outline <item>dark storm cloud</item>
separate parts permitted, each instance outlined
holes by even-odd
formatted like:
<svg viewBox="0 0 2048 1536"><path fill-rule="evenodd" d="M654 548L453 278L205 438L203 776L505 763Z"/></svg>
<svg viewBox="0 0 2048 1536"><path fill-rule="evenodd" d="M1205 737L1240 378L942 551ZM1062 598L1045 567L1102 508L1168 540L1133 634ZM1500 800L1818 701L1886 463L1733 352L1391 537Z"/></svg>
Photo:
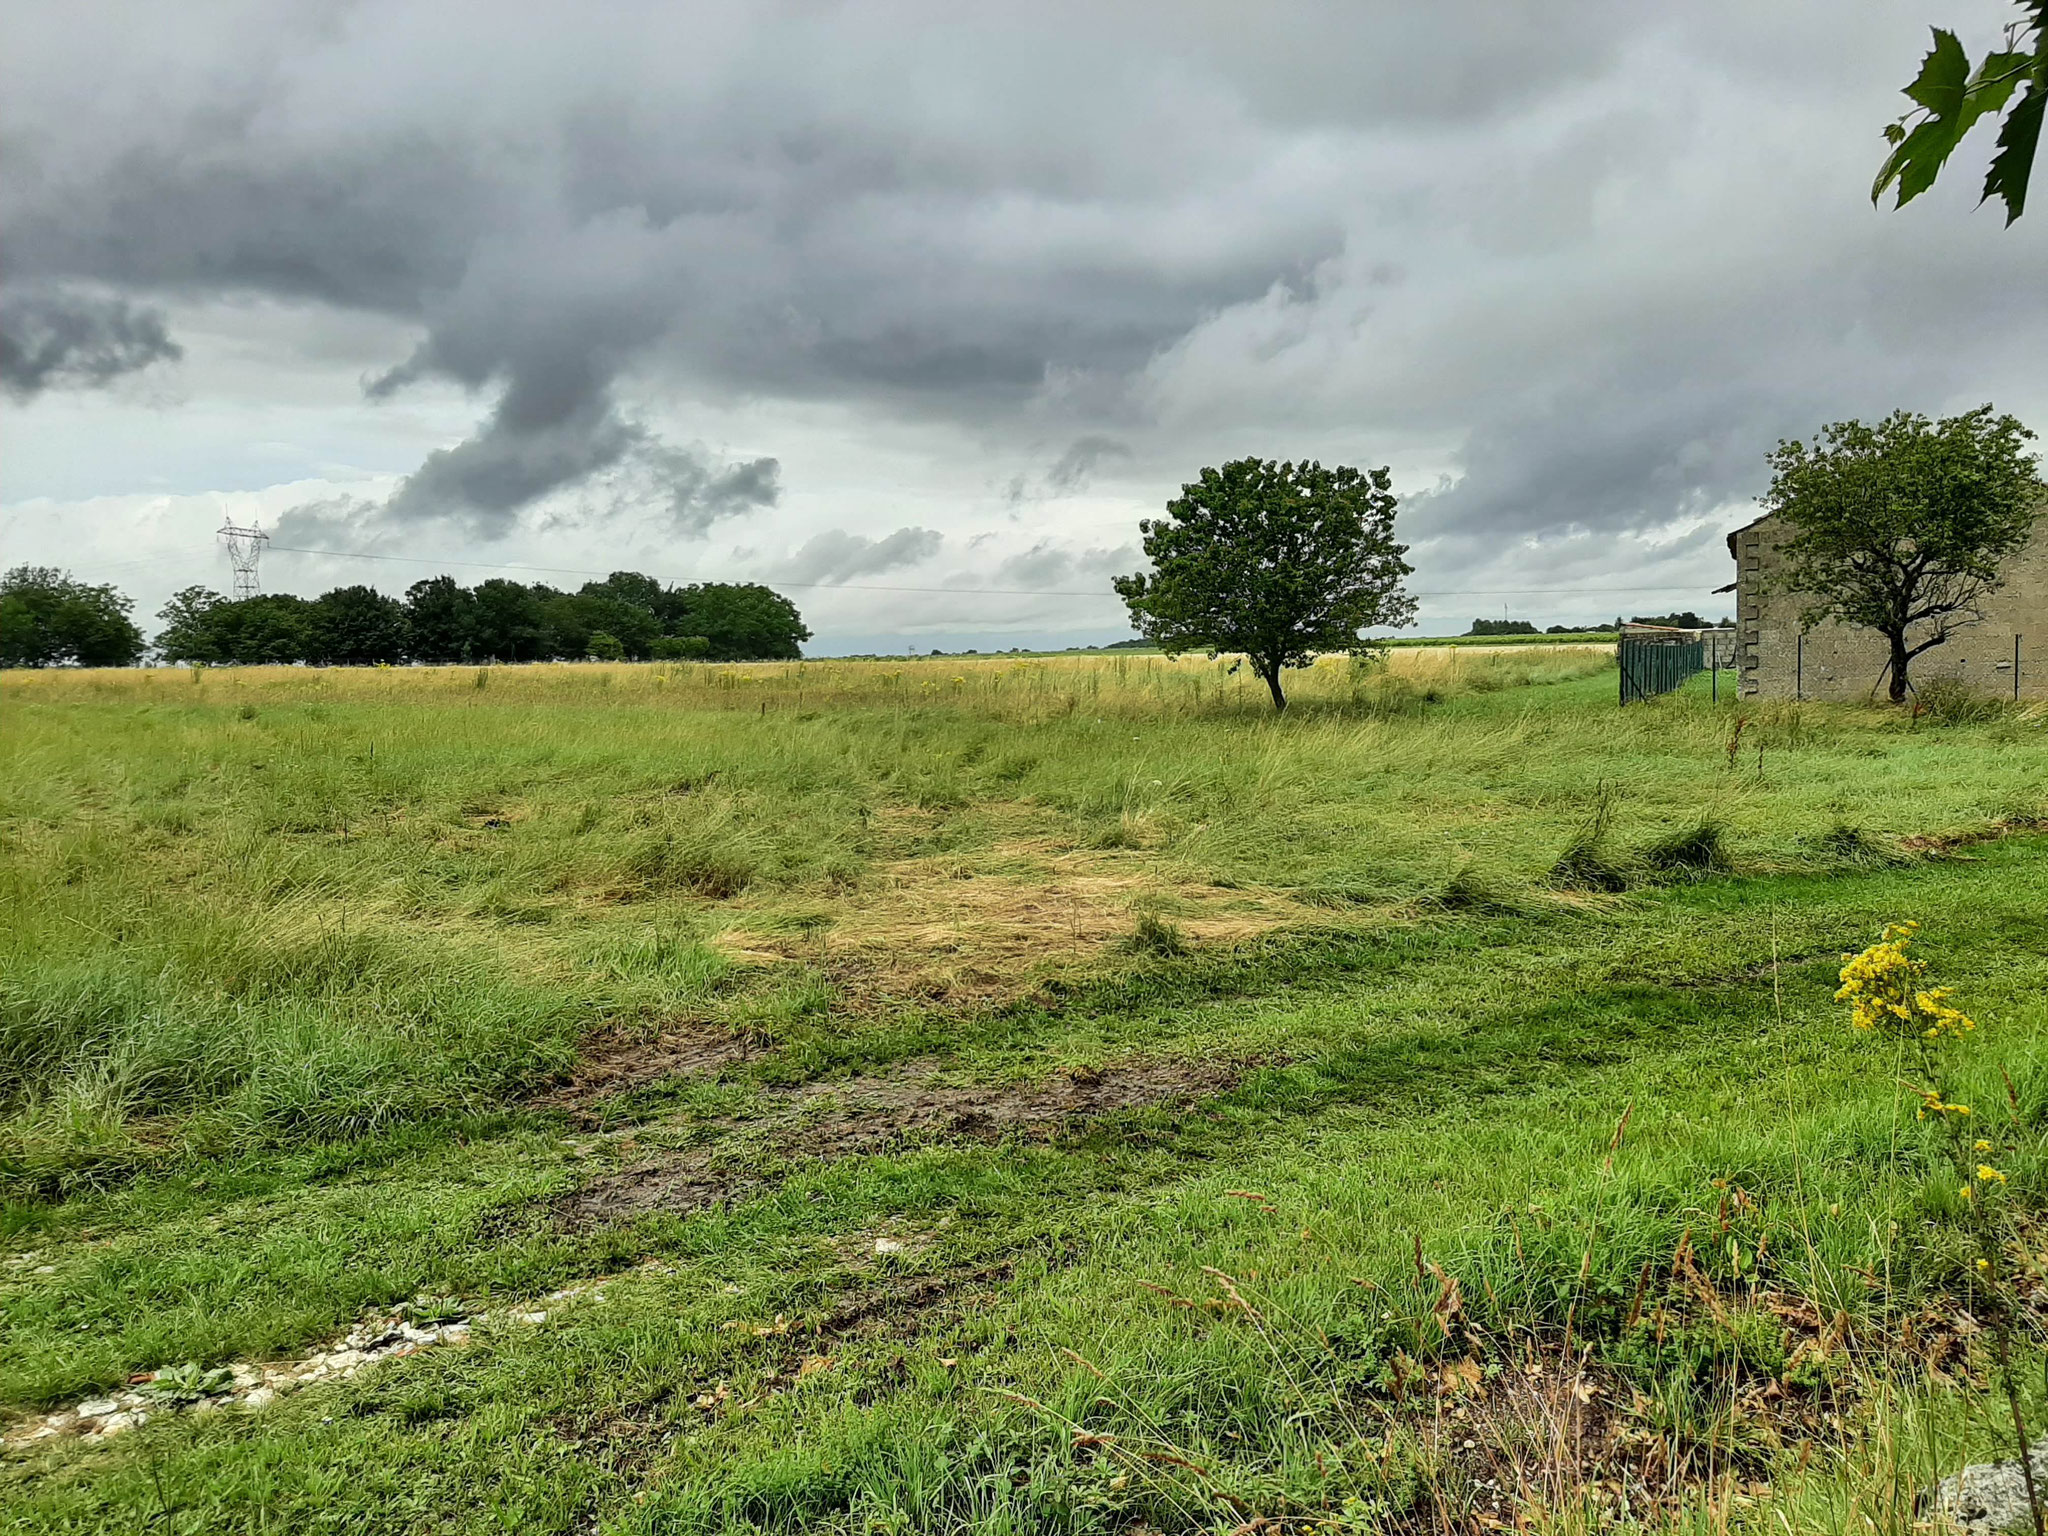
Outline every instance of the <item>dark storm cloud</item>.
<svg viewBox="0 0 2048 1536"><path fill-rule="evenodd" d="M904 527L877 540L836 528L812 537L774 570L773 579L793 584L818 585L841 583L859 576L878 574L922 562L938 552L944 541L941 533L919 527Z"/></svg>
<svg viewBox="0 0 2048 1536"><path fill-rule="evenodd" d="M449 380L488 402L474 436L428 457L373 520L449 519L489 536L549 497L660 504L682 534L777 500L776 460L734 464L659 440L629 407L650 382L699 398L815 400L962 426L1015 463L1049 441L1073 446L1014 481L1017 503L1077 493L1111 461L1170 490L1199 465L1243 453L1381 462L1405 451L1449 479L1410 505L1410 536L1448 560L1497 561L1522 538L1591 529L1637 534L1751 495L1770 442L1839 414L1983 393L1985 377L2028 379L2048 315L2034 221L2000 232L1945 187L1901 215L1874 215L1862 194L1925 33L1911 1L1666 9L1602 0L1532 9L1485 3L986 7L793 5L711 13L622 0L563 21L546 7L381 1L312 9L223 0L177 7L85 5L44 29L18 28L0 68L0 218L14 281L99 283L137 303L259 294L377 313L418 327L420 345L369 384L374 399ZM1062 546L1041 545L1006 583L1060 585L1098 575ZM1972 43L1989 41L2008 6L1953 0Z"/></svg>
<svg viewBox="0 0 2048 1536"><path fill-rule="evenodd" d="M102 388L121 376L183 356L181 347L170 338L162 313L122 298L60 290L23 292L11 290L0 294L0 387L17 399L27 400L51 388Z"/></svg>
<svg viewBox="0 0 2048 1536"><path fill-rule="evenodd" d="M3 210L14 271L189 296L258 293L372 310L425 326L420 350L371 385L376 398L436 376L500 395L478 436L422 463L391 513L492 518L617 467L636 441L613 404L614 385L634 366L675 366L713 386L804 396L906 398L923 410L983 417L1016 407L1052 377L1128 372L1211 310L1244 301L1339 249L1343 230L1313 199L1264 192L1263 112L1300 120L1402 114L1412 72L1396 58L1435 36L1388 5L1375 26L1345 21L1353 64L1304 70L1300 52L1222 6L1173 30L1136 13L1093 25L938 32L919 6L865 17L800 9L715 24L658 7L623 6L559 31L539 12L493 9L481 36L463 6L366 5L327 12L243 4L191 8L175 24L142 8L94 7L14 58ZM1452 83L1495 103L1597 66L1599 27L1476 27ZM923 32L931 58L905 82L893 37ZM1225 218L1227 204L1263 203L1261 218ZM1189 154L1213 164L1191 180Z"/></svg>

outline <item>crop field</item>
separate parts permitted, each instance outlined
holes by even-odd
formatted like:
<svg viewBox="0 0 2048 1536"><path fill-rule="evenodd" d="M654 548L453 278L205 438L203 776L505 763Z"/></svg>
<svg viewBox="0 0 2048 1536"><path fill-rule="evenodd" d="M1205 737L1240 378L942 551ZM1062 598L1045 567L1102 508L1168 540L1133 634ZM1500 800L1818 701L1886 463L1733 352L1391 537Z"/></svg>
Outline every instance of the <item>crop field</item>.
<svg viewBox="0 0 2048 1536"><path fill-rule="evenodd" d="M1954 1047L1952 1087L2000 1174L2027 1414L2048 1425L2040 1336L2048 1278L2048 712L1949 698L1924 711L1710 699L1708 681L1620 711L1611 646L1408 648L1291 674L1286 716L1230 660L1123 656L456 668L0 673L0 1529L60 1532L1224 1532L1658 1529L1907 1533L1917 1488L2008 1445L1962 1189L1921 1110L1919 1057L1835 1000L1842 961L1898 921L1977 1028Z"/></svg>

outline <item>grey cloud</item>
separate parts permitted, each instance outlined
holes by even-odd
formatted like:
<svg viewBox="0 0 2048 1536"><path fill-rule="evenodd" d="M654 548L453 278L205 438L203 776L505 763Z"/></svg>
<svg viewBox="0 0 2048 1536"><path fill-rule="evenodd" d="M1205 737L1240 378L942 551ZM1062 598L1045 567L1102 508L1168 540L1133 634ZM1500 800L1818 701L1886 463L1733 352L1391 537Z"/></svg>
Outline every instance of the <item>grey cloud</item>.
<svg viewBox="0 0 2048 1536"><path fill-rule="evenodd" d="M643 9L587 18L572 41L516 26L486 38L413 22L416 11L374 2L320 24L286 13L189 14L189 30L95 12L13 64L1 120L17 170L0 191L16 271L207 296L257 293L378 311L424 327L422 346L369 385L375 399L436 376L501 393L475 438L424 462L393 506L399 516L494 517L618 468L632 444L613 402L628 369L669 368L714 389L822 398L870 397L936 415L986 421L1023 403L1053 379L1128 372L1198 319L1338 249L1342 232L1312 198L1280 195L1262 222L1220 217L1240 187L1259 184L1261 155L1232 154L1222 175L1190 177L1134 139L1115 96L1128 83L1164 141L1207 132L1208 106L1092 49L1059 44L1089 102L1077 118L1047 122L1047 58L993 56L964 34L911 90L866 91L892 67L885 20L859 31L798 11L712 28ZM90 79L105 101L148 100L148 110L66 115L67 93ZM940 80L978 76L987 119L963 124ZM1201 74L1217 66L1196 47L1179 66ZM694 62L674 67L685 24Z"/></svg>
<svg viewBox="0 0 2048 1536"><path fill-rule="evenodd" d="M334 551L345 555L364 552L375 542L374 534L385 529L382 505L362 498L343 496L298 505L281 515L269 531L272 543L285 552Z"/></svg>
<svg viewBox="0 0 2048 1536"><path fill-rule="evenodd" d="M523 527L522 512L549 492L594 481L602 492L595 502L546 518L542 527L580 526L606 522L629 512L652 512L665 534L701 538L717 521L775 505L780 499L780 464L772 457L724 463L702 447L677 447L605 408L596 423L578 420L527 435L487 429L452 449L438 450L382 504L352 497L307 504L285 514L293 538L365 547L380 536L406 532L425 521L450 521L479 539L498 540Z"/></svg>
<svg viewBox="0 0 2048 1536"><path fill-rule="evenodd" d="M1022 12L886 0L876 9L596 7L566 27L509 3L490 29L389 0L336 8L215 11L200 0L173 8L80 6L63 27L20 28L0 63L1 211L11 277L39 285L85 282L165 302L256 293L387 315L419 329L420 346L369 385L376 399L447 379L491 402L471 439L427 457L380 518L450 518L486 536L516 526L534 504L581 489L597 503L656 507L683 534L776 501L777 461L730 464L656 438L631 412L635 387L656 380L689 399L831 401L858 418L939 420L1013 467L1042 443L1072 446L1010 483L1013 503L1075 493L1112 461L1170 491L1199 465L1246 453L1376 464L1403 455L1451 483L1411 502L1402 526L1432 560L1478 568L1522 559L1519 541L1593 529L1630 536L1741 501L1757 489L1770 442L1841 414L2034 390L2048 295L2038 280L2045 222L2003 231L1968 210L1967 176L1896 215L1874 215L1862 194L1926 24L1913 0L1670 9L1591 0L1521 13L1489 3L1048 5ZM1114 573L1053 542L1019 555L1002 585L1064 588ZM1987 41L2005 6L1957 0L1972 47Z"/></svg>
<svg viewBox="0 0 2048 1536"><path fill-rule="evenodd" d="M615 467L640 441L639 431L623 422L604 400L594 400L556 419L518 424L508 420L502 406L481 432L455 447L434 451L392 496L388 514L400 522L439 517L465 517L483 532L502 526L508 516L554 490L583 482L595 473Z"/></svg>
<svg viewBox="0 0 2048 1536"><path fill-rule="evenodd" d="M1133 457L1131 449L1124 442L1098 435L1089 435L1076 440L1046 474L1046 483L1049 491L1056 495L1070 494L1083 489L1104 461L1113 459L1128 460Z"/></svg>
<svg viewBox="0 0 2048 1536"><path fill-rule="evenodd" d="M1134 570L1143 558L1133 546L1078 549L1050 540L1041 540L1029 549L1000 561L988 582L994 587L1030 591L1058 592L1099 590L1108 594L1111 577Z"/></svg>
<svg viewBox="0 0 2048 1536"><path fill-rule="evenodd" d="M1091 434L1075 440L1037 483L1024 473L1015 474L1003 487L1003 498L1014 508L1028 501L1075 494L1086 488L1098 468L1107 460L1132 460L1135 456L1128 445L1114 438Z"/></svg>
<svg viewBox="0 0 2048 1536"><path fill-rule="evenodd" d="M102 388L122 376L183 356L182 348L171 338L162 313L122 298L61 290L10 292L0 296L0 387L18 399L27 400L51 388Z"/></svg>
<svg viewBox="0 0 2048 1536"><path fill-rule="evenodd" d="M781 494L779 461L769 456L720 466L701 450L685 450L649 440L641 445L638 457L651 476L654 495L664 503L673 532L700 537L718 520L777 505Z"/></svg>
<svg viewBox="0 0 2048 1536"><path fill-rule="evenodd" d="M922 562L938 552L944 541L941 533L910 525L876 540L836 528L810 538L791 557L775 568L775 578L792 584L819 585L842 583L859 576L878 574Z"/></svg>

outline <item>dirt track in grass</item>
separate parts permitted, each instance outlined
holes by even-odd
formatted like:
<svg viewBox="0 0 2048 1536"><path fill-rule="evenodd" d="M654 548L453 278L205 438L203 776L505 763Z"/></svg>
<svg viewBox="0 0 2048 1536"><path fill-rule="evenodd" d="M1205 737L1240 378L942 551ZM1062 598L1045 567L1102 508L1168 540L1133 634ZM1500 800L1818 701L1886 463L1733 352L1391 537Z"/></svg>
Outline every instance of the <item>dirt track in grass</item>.
<svg viewBox="0 0 2048 1536"><path fill-rule="evenodd" d="M605 1028L586 1040L570 1075L537 1100L542 1107L563 1109L579 1124L596 1125L603 1119L600 1105L617 1095L655 1083L693 1076L713 1076L729 1066L742 1064L766 1054L766 1049L747 1034L707 1022L676 1026L651 1037L630 1031Z"/></svg>
<svg viewBox="0 0 2048 1536"><path fill-rule="evenodd" d="M672 1129L690 1138L678 1144L648 1146L641 1143L670 1129L655 1126L606 1138L621 1154L621 1165L590 1180L557 1202L557 1218L571 1230L611 1224L656 1211L686 1215L772 1187L802 1162L879 1154L903 1146L949 1141L996 1143L1006 1140L1046 1141L1117 1112L1191 1103L1235 1087L1246 1068L1244 1063L1155 1060L1094 1069L1076 1069L1022 1084L962 1084L951 1081L937 1062L911 1062L885 1074L770 1090L758 1115L705 1118Z"/></svg>

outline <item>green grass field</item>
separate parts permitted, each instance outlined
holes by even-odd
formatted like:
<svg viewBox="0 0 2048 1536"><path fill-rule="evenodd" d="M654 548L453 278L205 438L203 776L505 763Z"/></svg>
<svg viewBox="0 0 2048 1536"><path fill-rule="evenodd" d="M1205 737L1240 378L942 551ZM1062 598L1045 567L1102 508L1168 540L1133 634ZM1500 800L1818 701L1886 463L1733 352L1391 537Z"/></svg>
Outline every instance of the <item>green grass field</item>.
<svg viewBox="0 0 2048 1536"><path fill-rule="evenodd" d="M1141 656L674 666L4 674L0 692L0 1528L42 1531L1078 1532L1646 1527L1906 1532L1914 1487L2004 1443L1955 1180L1914 1114L1913 1062L1851 1026L1833 996L1840 959L1900 918L1979 1024L1958 1067L2003 1170L2028 1331L2048 1192L2048 714L1989 710L1938 721L1870 707L1710 703L1706 684L1620 712L1606 649L1403 649L1378 667L1333 658L1293 680L1285 718L1229 663ZM122 1435L80 1435L66 1410L170 1368L287 1363L409 1303L416 1318L471 1317L470 1335L250 1406L152 1410ZM2038 1338L2028 1333L2027 1407L2048 1422Z"/></svg>

